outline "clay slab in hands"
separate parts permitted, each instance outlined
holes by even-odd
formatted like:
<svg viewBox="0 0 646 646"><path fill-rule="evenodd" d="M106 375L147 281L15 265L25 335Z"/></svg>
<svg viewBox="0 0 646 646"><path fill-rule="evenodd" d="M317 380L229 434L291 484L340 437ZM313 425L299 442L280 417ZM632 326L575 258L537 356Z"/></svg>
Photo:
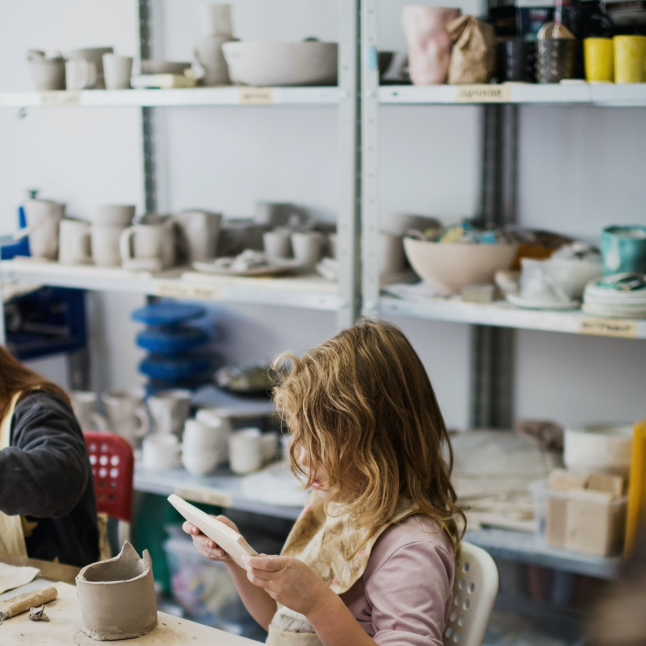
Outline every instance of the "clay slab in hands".
<svg viewBox="0 0 646 646"><path fill-rule="evenodd" d="M223 523L205 513L176 495L172 493L167 499L181 515L198 528L228 554L235 563L245 569L242 559L243 556L256 556L257 552L252 548L242 536Z"/></svg>
<svg viewBox="0 0 646 646"><path fill-rule="evenodd" d="M141 559L129 541L125 541L121 552L117 557L89 565L82 569L76 578L78 596L82 619L82 631L96 641L107 641L136 638L149 633L157 624L157 610L151 557L146 549Z"/></svg>

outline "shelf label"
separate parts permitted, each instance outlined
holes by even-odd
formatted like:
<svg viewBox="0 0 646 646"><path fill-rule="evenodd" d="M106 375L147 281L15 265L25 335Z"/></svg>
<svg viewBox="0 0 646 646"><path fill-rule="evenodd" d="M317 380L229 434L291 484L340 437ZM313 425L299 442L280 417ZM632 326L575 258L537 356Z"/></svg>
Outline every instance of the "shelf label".
<svg viewBox="0 0 646 646"><path fill-rule="evenodd" d="M578 332L579 334L594 335L621 338L631 338L633 339L637 337L637 327L636 322L627 320L617 319L591 318L584 318L581 323Z"/></svg>
<svg viewBox="0 0 646 646"><path fill-rule="evenodd" d="M221 300L221 292L220 287L206 284L205 285L184 282L180 280L157 280L155 283L154 295L159 297L192 299L203 300Z"/></svg>
<svg viewBox="0 0 646 646"><path fill-rule="evenodd" d="M511 89L509 85L489 85L484 84L480 85L464 85L456 86L456 103L505 103L510 101L511 97Z"/></svg>
<svg viewBox="0 0 646 646"><path fill-rule="evenodd" d="M175 494L187 500L209 504L217 506L230 508L232 504L231 495L214 489L204 488L200 488L185 486L178 486L175 490Z"/></svg>
<svg viewBox="0 0 646 646"><path fill-rule="evenodd" d="M77 106L81 105L81 93L78 91L49 91L49 92L40 92L40 105L44 107L63 106Z"/></svg>
<svg viewBox="0 0 646 646"><path fill-rule="evenodd" d="M270 105L274 103L273 88L240 88L239 101L240 105Z"/></svg>

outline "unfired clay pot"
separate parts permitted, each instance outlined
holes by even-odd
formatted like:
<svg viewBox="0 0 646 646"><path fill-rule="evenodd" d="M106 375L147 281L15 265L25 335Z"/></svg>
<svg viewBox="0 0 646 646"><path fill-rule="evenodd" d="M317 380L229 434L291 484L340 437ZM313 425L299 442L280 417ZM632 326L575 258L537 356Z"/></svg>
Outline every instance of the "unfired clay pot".
<svg viewBox="0 0 646 646"><path fill-rule="evenodd" d="M96 641L105 641L135 638L149 633L157 624L157 610L151 557L146 549L142 559L130 543L125 541L121 553L112 559L85 566L76 577L77 591L82 618L82 631Z"/></svg>
<svg viewBox="0 0 646 646"><path fill-rule="evenodd" d="M402 13L402 25L407 40L409 53L409 71L413 85L432 85L445 83L447 78L452 42L445 25L460 15L460 9L428 6L404 6Z"/></svg>

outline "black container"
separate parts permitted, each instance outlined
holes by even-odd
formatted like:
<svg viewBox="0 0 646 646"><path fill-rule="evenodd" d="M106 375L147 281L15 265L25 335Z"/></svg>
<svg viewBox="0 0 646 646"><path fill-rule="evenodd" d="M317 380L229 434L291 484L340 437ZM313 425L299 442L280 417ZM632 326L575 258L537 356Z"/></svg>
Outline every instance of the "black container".
<svg viewBox="0 0 646 646"><path fill-rule="evenodd" d="M507 41L502 44L502 51L500 52L502 60L502 80L516 82L526 82L531 83L535 82L535 66L536 46L535 42L529 42L516 39Z"/></svg>
<svg viewBox="0 0 646 646"><path fill-rule="evenodd" d="M562 80L576 78L576 65L581 43L574 39L544 39L536 42L536 77L538 83L558 83Z"/></svg>

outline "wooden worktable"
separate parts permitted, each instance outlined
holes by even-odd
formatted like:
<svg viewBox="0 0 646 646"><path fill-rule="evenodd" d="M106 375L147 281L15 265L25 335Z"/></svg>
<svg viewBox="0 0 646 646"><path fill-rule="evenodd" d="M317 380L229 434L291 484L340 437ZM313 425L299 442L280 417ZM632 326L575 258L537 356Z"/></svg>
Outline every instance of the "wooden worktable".
<svg viewBox="0 0 646 646"><path fill-rule="evenodd" d="M93 640L81 631L81 616L75 587L69 583L58 581L51 583L41 580L43 587L54 585L58 591L58 599L46 605L45 611L51 622L37 622L29 621L27 612L7 620L0 627L0 644L10 646L96 646L100 643ZM128 646L251 646L259 643L180 618L158 612L158 626L150 633L140 638L123 641ZM36 562L31 559L25 559L23 563L9 557L2 557L1 561L14 565L27 565L40 568L43 575L48 574L50 579L59 576L68 580L79 569L50 563ZM21 587L13 591L16 595L21 593ZM27 585L33 587L34 583Z"/></svg>

